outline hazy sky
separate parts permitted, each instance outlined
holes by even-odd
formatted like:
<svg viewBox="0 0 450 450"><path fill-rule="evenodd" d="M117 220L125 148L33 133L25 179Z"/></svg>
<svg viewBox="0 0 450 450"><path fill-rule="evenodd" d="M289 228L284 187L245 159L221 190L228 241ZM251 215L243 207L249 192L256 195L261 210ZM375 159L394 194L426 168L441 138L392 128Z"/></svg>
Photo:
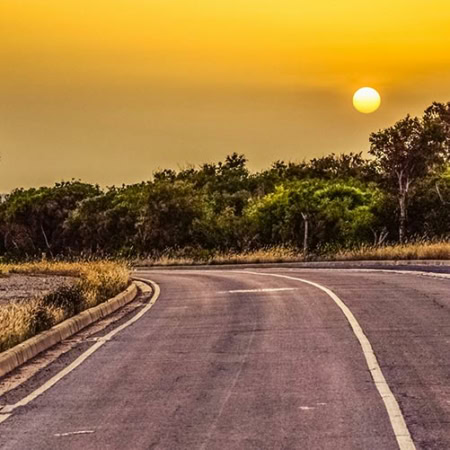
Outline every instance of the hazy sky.
<svg viewBox="0 0 450 450"><path fill-rule="evenodd" d="M0 193L19 186L35 186L75 178L107 185L135 182L148 179L156 168L177 167L222 159L233 151L246 154L254 170L268 166L273 160L300 160L329 153L368 150L368 133L390 125L407 113L420 114L433 100L450 101L450 5L448 0L335 0L0 0ZM372 86L381 93L382 107L371 115L360 114L352 108L352 93L361 86Z"/></svg>

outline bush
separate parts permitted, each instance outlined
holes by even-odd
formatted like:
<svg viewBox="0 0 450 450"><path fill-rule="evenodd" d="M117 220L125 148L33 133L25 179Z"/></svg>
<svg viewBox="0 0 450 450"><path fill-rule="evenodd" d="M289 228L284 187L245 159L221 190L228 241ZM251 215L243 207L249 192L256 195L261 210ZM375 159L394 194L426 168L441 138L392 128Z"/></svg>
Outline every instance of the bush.
<svg viewBox="0 0 450 450"><path fill-rule="evenodd" d="M72 285L67 285L61 286L54 291L46 295L43 299L43 304L46 306L52 306L63 309L67 317L71 316L78 313L84 309L84 294L81 285L79 283Z"/></svg>
<svg viewBox="0 0 450 450"><path fill-rule="evenodd" d="M29 335L32 336L42 331L49 329L53 324L53 316L51 313L51 309L47 308L43 302L37 303L32 315L31 314L31 319L29 327Z"/></svg>

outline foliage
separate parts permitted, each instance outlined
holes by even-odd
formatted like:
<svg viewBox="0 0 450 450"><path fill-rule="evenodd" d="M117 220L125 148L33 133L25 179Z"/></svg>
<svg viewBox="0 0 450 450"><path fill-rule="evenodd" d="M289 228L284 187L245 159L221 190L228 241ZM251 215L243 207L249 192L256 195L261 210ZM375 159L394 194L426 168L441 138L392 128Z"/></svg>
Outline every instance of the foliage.
<svg viewBox="0 0 450 450"><path fill-rule="evenodd" d="M64 316L71 316L82 311L84 300L81 285L79 283L72 285L65 285L61 286L52 292L43 297L42 302L42 306L53 306L57 308L61 308L64 312Z"/></svg>
<svg viewBox="0 0 450 450"><path fill-rule="evenodd" d="M399 241L404 242L407 232L408 210L408 202L411 190L419 181L428 176L438 173L444 169L450 158L450 128L448 120L450 113L450 102L446 105L434 103L431 107L426 110L422 118L407 116L390 127L371 134L370 139L371 146L369 153L375 157L375 164L387 187L393 190L397 196L399 207Z"/></svg>
<svg viewBox="0 0 450 450"><path fill-rule="evenodd" d="M327 249L405 241L408 237L446 238L450 232L450 178L449 165L450 143L450 103L432 103L419 118L407 116L390 127L370 135L370 159L363 157L362 153L332 154L299 162L275 161L268 169L253 173L248 170L246 156L235 152L229 155L222 161L187 167L177 171L169 169L156 171L150 181L102 190L97 186L75 181L58 183L52 187L17 189L5 197L0 205L0 252L5 260L19 260L41 258L43 254L50 258L104 257L159 258L175 254L191 257L255 251L276 246L299 248L321 252Z"/></svg>
<svg viewBox="0 0 450 450"><path fill-rule="evenodd" d="M333 244L350 245L369 239L371 235L371 228L376 226L376 218L374 212L384 200L383 194L376 187L362 184L356 180L334 181L315 179L311 179L278 186L274 192L254 202L248 209L248 215L254 226L254 230L261 242L273 242L277 244L287 243L295 246L302 240L303 215L308 215L312 224L314 241L312 247L316 247L325 242Z"/></svg>

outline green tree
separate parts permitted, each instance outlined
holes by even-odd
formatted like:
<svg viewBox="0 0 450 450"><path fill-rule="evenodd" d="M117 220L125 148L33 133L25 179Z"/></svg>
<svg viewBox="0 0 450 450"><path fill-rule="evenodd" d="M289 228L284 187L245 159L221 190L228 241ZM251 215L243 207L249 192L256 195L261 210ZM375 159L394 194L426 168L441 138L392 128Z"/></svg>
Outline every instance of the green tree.
<svg viewBox="0 0 450 450"><path fill-rule="evenodd" d="M179 180L172 182L164 180L155 182L150 186L145 206L141 215L140 224L142 238L145 248L149 251L161 251L167 248L179 248L193 244L195 224L204 216L204 199L202 193L195 190L191 183Z"/></svg>
<svg viewBox="0 0 450 450"><path fill-rule="evenodd" d="M316 248L321 244L348 245L369 240L371 236L373 228L377 225L375 213L378 206L384 199L382 192L373 185L367 186L355 180L339 181L340 182L316 179L308 179L279 185L274 192L252 202L246 212L261 245L274 244L290 244L297 245L301 242L306 257L310 247Z"/></svg>
<svg viewBox="0 0 450 450"><path fill-rule="evenodd" d="M105 192L100 192L95 196L86 199L79 203L77 207L68 218L65 223L66 231L71 240L73 246L77 251L92 254L111 254L127 256L136 254L142 246L144 236L139 225L142 212L145 208L149 187L148 183L140 183L119 188L111 187Z"/></svg>
<svg viewBox="0 0 450 450"><path fill-rule="evenodd" d="M445 143L446 141L444 127L441 121L431 114L421 119L408 116L390 127L370 135L370 149L369 153L375 157L377 167L389 187L393 189L397 197L399 208L399 241L404 242L406 236L407 216L407 207L408 197L412 186L418 181L437 169L443 166L448 155Z"/></svg>
<svg viewBox="0 0 450 450"><path fill-rule="evenodd" d="M2 206L2 221L5 228L4 233L5 248L9 248L9 243L12 243L14 252L20 255L31 254L35 255L45 252L52 256L65 251L70 243L66 238L64 223L71 213L82 200L94 196L100 192L99 187L77 181L56 183L54 187L43 187L35 189L17 189L7 196Z"/></svg>

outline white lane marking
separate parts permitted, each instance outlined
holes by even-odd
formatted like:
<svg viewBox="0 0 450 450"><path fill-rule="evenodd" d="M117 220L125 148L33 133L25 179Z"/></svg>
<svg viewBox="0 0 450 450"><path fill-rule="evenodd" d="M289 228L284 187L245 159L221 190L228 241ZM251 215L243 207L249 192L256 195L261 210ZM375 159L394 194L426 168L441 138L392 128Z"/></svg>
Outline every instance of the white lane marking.
<svg viewBox="0 0 450 450"><path fill-rule="evenodd" d="M304 410L312 410L316 408L314 407L304 406L300 406L299 409Z"/></svg>
<svg viewBox="0 0 450 450"><path fill-rule="evenodd" d="M381 269L374 268L376 269L356 268L351 268L349 269L317 269L320 270L335 270L351 272L357 273L360 272L371 272L392 273L406 275L412 275L428 277L444 280L450 280L450 274L437 272L427 272L412 270L385 269Z"/></svg>
<svg viewBox="0 0 450 450"><path fill-rule="evenodd" d="M146 280L152 285L154 292L150 302L138 313L129 320L106 335L103 340L98 341L91 347L83 353L68 366L51 378L41 386L18 402L13 405L8 405L7 412L12 412L17 408L28 404L53 386L64 377L80 365L110 339L115 335L141 318L145 313L151 309L157 300L160 294L160 288L156 283L150 280ZM9 416L2 420L0 418L0 423L7 419Z"/></svg>
<svg viewBox="0 0 450 450"><path fill-rule="evenodd" d="M75 431L71 432L61 433L54 434L55 437L63 437L75 435L91 434L95 432L94 430L81 430L79 431Z"/></svg>
<svg viewBox="0 0 450 450"><path fill-rule="evenodd" d="M397 401L385 379L372 347L369 341L358 322L351 311L337 295L329 289L317 283L304 279L277 274L262 272L240 271L240 273L264 276L270 276L288 279L311 285L321 290L330 296L341 310L347 319L362 348L366 361L368 367L377 389L384 403L400 450L414 450L416 449Z"/></svg>
<svg viewBox="0 0 450 450"><path fill-rule="evenodd" d="M298 288L266 288L262 289L257 289L237 290L221 291L217 292L220 294L231 293L252 293L267 292L288 291L298 290Z"/></svg>
<svg viewBox="0 0 450 450"><path fill-rule="evenodd" d="M1 408L0 409L0 414L6 414L12 412L14 405L5 405Z"/></svg>
<svg viewBox="0 0 450 450"><path fill-rule="evenodd" d="M0 424L6 420L12 415L10 414L0 414Z"/></svg>

